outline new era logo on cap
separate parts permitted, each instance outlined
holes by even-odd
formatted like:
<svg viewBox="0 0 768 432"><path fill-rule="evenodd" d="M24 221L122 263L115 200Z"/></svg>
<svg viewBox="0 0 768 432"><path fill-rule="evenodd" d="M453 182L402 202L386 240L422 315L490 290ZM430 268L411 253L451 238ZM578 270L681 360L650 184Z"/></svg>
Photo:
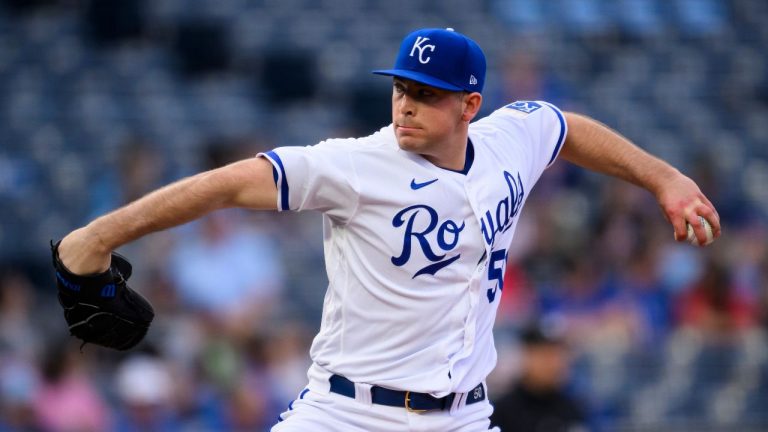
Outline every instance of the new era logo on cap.
<svg viewBox="0 0 768 432"><path fill-rule="evenodd" d="M376 74L401 77L446 90L457 91L482 92L486 69L486 62L484 54L478 44L466 36L451 29L433 29L419 29L406 36L402 43L393 69L372 71Z"/></svg>

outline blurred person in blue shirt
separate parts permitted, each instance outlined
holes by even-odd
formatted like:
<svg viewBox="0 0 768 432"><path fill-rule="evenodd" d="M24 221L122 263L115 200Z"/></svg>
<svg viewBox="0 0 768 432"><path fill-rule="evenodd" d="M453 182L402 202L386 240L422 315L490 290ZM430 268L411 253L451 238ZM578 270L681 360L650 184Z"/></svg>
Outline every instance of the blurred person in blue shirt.
<svg viewBox="0 0 768 432"><path fill-rule="evenodd" d="M218 328L235 334L255 328L273 309L283 286L284 276L282 262L279 258L275 244L269 235L247 223L246 216L241 210L226 210L208 216L181 231L170 254L170 277L182 303L201 313Z"/></svg>

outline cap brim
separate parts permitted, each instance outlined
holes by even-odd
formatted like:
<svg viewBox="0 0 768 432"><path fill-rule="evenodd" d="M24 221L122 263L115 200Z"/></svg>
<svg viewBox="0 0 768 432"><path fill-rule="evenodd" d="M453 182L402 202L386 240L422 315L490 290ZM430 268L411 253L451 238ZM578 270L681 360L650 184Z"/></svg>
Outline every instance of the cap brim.
<svg viewBox="0 0 768 432"><path fill-rule="evenodd" d="M397 69L389 69L387 70L376 70L372 71L373 74L398 77L408 79L427 85L437 88L453 91L461 91L466 90L460 87L447 82L422 73L409 70Z"/></svg>

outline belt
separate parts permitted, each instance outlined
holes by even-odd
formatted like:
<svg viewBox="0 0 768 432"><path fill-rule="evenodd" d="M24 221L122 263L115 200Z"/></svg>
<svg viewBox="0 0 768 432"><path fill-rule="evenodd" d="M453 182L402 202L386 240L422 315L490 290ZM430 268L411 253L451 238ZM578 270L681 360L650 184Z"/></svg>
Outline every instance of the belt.
<svg viewBox="0 0 768 432"><path fill-rule="evenodd" d="M372 403L377 404L396 407L403 407L410 412L423 412L433 410L443 410L450 409L454 400L459 394L453 393L441 398L437 398L427 393L419 393L407 391L394 390L376 386L372 386L370 390ZM342 376L334 374L329 379L331 392L352 398L355 398L355 383ZM466 406L486 399L482 382L467 394Z"/></svg>

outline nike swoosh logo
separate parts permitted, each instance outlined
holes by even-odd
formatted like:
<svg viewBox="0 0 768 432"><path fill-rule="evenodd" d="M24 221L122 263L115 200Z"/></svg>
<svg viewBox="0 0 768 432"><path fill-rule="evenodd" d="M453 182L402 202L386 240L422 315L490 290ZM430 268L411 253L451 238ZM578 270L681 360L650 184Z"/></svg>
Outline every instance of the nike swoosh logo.
<svg viewBox="0 0 768 432"><path fill-rule="evenodd" d="M418 183L416 182L415 177L411 182L410 186L412 190L417 190L429 185L437 181L439 179L434 179L426 182Z"/></svg>

